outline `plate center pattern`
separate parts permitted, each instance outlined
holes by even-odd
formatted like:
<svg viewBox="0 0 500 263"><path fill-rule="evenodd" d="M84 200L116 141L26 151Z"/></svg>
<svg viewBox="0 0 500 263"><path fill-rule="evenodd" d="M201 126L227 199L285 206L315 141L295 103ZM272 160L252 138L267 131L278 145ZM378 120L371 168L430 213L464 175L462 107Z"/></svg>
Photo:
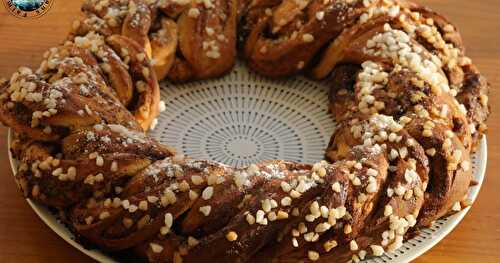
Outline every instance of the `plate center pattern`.
<svg viewBox="0 0 500 263"><path fill-rule="evenodd" d="M161 142L174 147L180 152L193 158L211 160L238 167L246 166L264 160L280 159L305 163L312 163L322 160L329 140L335 128L334 119L328 111L328 87L325 83L311 81L301 77L284 80L272 80L254 74L239 63L231 74L216 80L195 82L181 85L176 85L166 82L162 83L161 96L166 105L166 110L159 115L157 128L149 133Z"/></svg>

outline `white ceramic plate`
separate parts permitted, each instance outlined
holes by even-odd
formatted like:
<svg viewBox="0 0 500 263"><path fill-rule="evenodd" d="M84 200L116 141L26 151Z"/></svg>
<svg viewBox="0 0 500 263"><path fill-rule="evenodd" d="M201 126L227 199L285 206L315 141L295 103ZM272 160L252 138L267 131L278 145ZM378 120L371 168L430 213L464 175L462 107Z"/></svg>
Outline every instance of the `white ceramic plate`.
<svg viewBox="0 0 500 263"><path fill-rule="evenodd" d="M301 77L279 80L271 80L260 76L246 69L242 64L238 64L231 73L220 79L195 82L182 85L174 85L163 82L161 96L166 105L166 109L158 118L159 122L156 128L150 134L161 142L174 147L188 156L198 159L208 159L235 166L243 166L263 160L272 159L282 159L306 163L313 163L322 159L326 147L335 127L334 121L328 111L328 84L320 82L314 82ZM419 235L408 241L394 253L388 253L381 257L367 260L366 262L408 262L423 254L446 236L463 218L470 208L466 208L460 212L451 216L437 221L432 227L422 230ZM62 224L43 206L37 204L28 199L30 206L48 226L68 243L99 262L116 262L112 258L97 250L87 250L75 241L73 236L66 227ZM486 138L482 138L478 151L472 158L473 164L474 180L479 183L470 189L468 199L475 201L485 175L487 156L487 147ZM9 153L12 169L16 172L16 162Z"/></svg>

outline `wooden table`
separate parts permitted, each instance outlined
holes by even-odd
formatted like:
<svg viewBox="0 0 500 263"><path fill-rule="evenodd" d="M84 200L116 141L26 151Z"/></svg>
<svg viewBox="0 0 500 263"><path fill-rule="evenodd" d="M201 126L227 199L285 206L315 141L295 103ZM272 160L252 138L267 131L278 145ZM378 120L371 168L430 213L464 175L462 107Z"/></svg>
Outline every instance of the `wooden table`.
<svg viewBox="0 0 500 263"><path fill-rule="evenodd" d="M415 261L423 262L500 262L500 207L498 199L500 188L500 178L495 173L500 170L500 130L500 94L495 88L500 85L500 32L500 7L497 0L483 0L479 1L461 0L446 1L442 0L427 0L422 2L447 15L462 31L468 50L468 54L475 62L493 85L490 101L493 107L493 113L489 121L490 130L488 139L489 153L487 176L478 199L462 223L447 237L430 251ZM56 235L35 215L16 188L8 162L6 140L6 129L0 127L0 262L92 262L89 258L72 247ZM52 10L42 18L34 20L13 18L1 5L0 10L0 76L7 77L21 65L37 66L44 51L62 41L70 27L70 22L78 13L81 0L56 0Z"/></svg>

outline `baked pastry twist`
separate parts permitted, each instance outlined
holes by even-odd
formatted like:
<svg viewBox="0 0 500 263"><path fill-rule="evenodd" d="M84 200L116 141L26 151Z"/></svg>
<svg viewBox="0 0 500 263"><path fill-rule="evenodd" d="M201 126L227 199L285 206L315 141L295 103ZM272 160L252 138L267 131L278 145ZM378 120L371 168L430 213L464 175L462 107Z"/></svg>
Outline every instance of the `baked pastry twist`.
<svg viewBox="0 0 500 263"><path fill-rule="evenodd" d="M90 32L97 32L104 36L121 35L136 41L144 50L148 57L152 59L155 71L159 79L169 78L170 80L178 82L216 77L228 72L234 65L236 54L236 30L238 15L238 8L237 1L225 1L221 0L199 1L132 0L88 0L82 8L85 17L75 22L70 37L85 35Z"/></svg>
<svg viewBox="0 0 500 263"><path fill-rule="evenodd" d="M90 0L83 6L84 18L74 24L73 31L65 45L49 50L38 71L22 68L7 81L0 81L0 120L16 132L11 151L20 162L16 178L26 197L59 210L62 219L79 238L106 251L128 255L132 252L138 260L154 262L238 262L357 261L398 249L411 232L467 205L465 197L471 181L471 156L486 128L489 86L466 56L457 29L439 15L416 4L397 0L336 0L230 1L214 0L194 1ZM311 165L282 161L268 161L238 169L217 163L186 158L145 135L160 110L158 78L185 81L219 76L232 68L236 55L237 25L244 57L251 68L267 76L284 77L306 70L313 78L326 78L331 84L330 107L339 126L333 135L324 161Z"/></svg>

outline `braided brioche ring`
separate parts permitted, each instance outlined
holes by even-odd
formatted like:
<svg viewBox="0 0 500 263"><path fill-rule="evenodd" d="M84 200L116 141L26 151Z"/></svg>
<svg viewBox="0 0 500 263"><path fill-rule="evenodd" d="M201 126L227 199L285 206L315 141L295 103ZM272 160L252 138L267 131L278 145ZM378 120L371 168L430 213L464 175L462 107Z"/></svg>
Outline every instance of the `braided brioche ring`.
<svg viewBox="0 0 500 263"><path fill-rule="evenodd" d="M249 261L276 262L318 261L333 262L357 261L398 249L411 232L467 205L465 197L472 178L471 157L487 127L489 85L466 56L459 33L445 18L421 6L403 0L231 0L175 1L151 0L88 0L82 7L84 17L76 22L65 44L50 50L38 70L22 68L7 81L0 81L0 120L16 132L10 151L21 162L15 177L25 196L59 210L63 220L78 238L107 251L135 256L137 260L153 262L245 262ZM305 70L312 78L325 79L331 84L330 108L339 126L332 136L324 161L311 165L280 161L268 161L237 169L222 164L185 158L143 134L153 125L161 107L158 80L186 81L216 77L228 72L236 61L237 36L244 58L252 69L266 76L287 77Z"/></svg>

